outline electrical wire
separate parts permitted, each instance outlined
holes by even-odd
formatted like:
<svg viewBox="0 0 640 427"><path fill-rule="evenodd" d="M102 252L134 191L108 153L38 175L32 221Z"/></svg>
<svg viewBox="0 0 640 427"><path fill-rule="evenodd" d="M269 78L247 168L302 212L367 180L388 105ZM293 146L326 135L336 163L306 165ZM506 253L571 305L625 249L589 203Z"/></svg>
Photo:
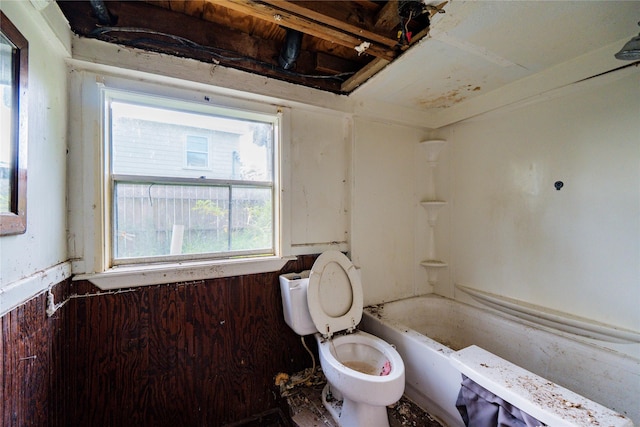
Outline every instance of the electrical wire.
<svg viewBox="0 0 640 427"><path fill-rule="evenodd" d="M407 42L410 43L410 39L408 26L412 19L413 15L413 10L411 10L408 18L404 25L404 32Z"/></svg>
<svg viewBox="0 0 640 427"><path fill-rule="evenodd" d="M412 10L409 11L409 15L406 19L402 15L399 7L398 10L398 17L400 24L400 30L398 31L399 35L398 37L401 45L410 44L410 34L408 26L412 19L414 11Z"/></svg>
<svg viewBox="0 0 640 427"><path fill-rule="evenodd" d="M235 52L229 51L224 49L204 46L186 38L149 29L133 27L99 27L89 33L87 36L97 38L101 36L109 37L109 33L119 32L124 33L138 33L146 35L154 35L168 38L173 41L165 41L143 37L134 39L128 42L135 47L141 44L153 44L165 47L184 47L212 55L214 61L237 62L249 62L279 73L295 77L299 77L313 79L325 79L343 81L356 72L346 72L329 75L318 75L306 74L280 68L270 63L248 57L233 55Z"/></svg>
<svg viewBox="0 0 640 427"><path fill-rule="evenodd" d="M92 297L108 295L112 295L126 293L135 291L135 289L121 289L114 291L101 292L97 293L83 294L74 294L70 295L64 300L56 304L52 290L51 286L48 291L47 300L47 304L46 313L48 317L52 317L58 309L64 306L68 302L73 299L87 298Z"/></svg>

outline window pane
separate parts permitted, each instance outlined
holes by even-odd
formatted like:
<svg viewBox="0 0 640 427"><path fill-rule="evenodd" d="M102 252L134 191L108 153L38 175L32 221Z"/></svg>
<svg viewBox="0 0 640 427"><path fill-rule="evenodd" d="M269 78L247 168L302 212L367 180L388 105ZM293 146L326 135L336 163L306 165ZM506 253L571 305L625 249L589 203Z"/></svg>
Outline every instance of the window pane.
<svg viewBox="0 0 640 427"><path fill-rule="evenodd" d="M208 167L209 150L208 147L208 139L204 137L192 136L187 136L186 147L186 163L187 167L206 168Z"/></svg>
<svg viewBox="0 0 640 427"><path fill-rule="evenodd" d="M194 151L198 152L207 153L208 151L208 141L205 137L187 136L187 151Z"/></svg>
<svg viewBox="0 0 640 427"><path fill-rule="evenodd" d="M111 112L112 173L125 175L175 177L184 178L200 178L251 181L273 181L273 123L208 115L117 101L110 102ZM191 170L184 165L184 143L195 134L205 141L203 146L187 144L187 166L210 167L204 175L201 170ZM199 151L200 155L188 156ZM206 141L211 141L210 147Z"/></svg>
<svg viewBox="0 0 640 427"><path fill-rule="evenodd" d="M271 189L234 187L232 191L232 250L244 250L271 249L273 245L273 213L271 197Z"/></svg>
<svg viewBox="0 0 640 427"><path fill-rule="evenodd" d="M110 146L110 163L112 202L110 210L112 265L196 259L275 254L274 196L275 176L273 172L276 117L190 103L126 94L121 98L108 93L106 99L106 122L112 127L106 132Z"/></svg>
<svg viewBox="0 0 640 427"><path fill-rule="evenodd" d="M187 166L191 167L195 167L206 168L208 165L208 155L205 153L187 152Z"/></svg>
<svg viewBox="0 0 640 427"><path fill-rule="evenodd" d="M228 216L229 212L229 191L228 187L121 183L115 185L115 258L144 257L217 252L227 252L229 248ZM174 253L170 253L173 239Z"/></svg>
<svg viewBox="0 0 640 427"><path fill-rule="evenodd" d="M14 126L15 122L14 117L15 112L14 105L15 86L14 66L15 62L16 50L11 42L0 32L0 213L12 212L12 189L16 184L12 178L16 167L14 159L14 143L15 131Z"/></svg>
<svg viewBox="0 0 640 427"><path fill-rule="evenodd" d="M273 249L273 214L270 188L257 188L191 185L171 185L115 182L114 254L116 259L190 254L223 253L264 249ZM233 194L231 235L229 224L229 196Z"/></svg>

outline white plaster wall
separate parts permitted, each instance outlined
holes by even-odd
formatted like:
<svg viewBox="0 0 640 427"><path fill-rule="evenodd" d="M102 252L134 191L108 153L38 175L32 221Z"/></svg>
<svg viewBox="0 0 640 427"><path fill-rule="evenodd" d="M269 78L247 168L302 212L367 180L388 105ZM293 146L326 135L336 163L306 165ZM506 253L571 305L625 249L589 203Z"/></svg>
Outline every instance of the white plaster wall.
<svg viewBox="0 0 640 427"><path fill-rule="evenodd" d="M2 1L0 8L29 41L28 114L28 172L27 195L27 228L25 234L0 237L0 312L3 313L42 290L48 282L42 278L53 267L67 261L66 240L66 132L68 99L67 90L67 74L64 59L66 55L64 47L46 24L42 15L28 2ZM51 280L61 280L59 267ZM35 278L33 282L28 282L31 277Z"/></svg>
<svg viewBox="0 0 640 427"><path fill-rule="evenodd" d="M508 112L451 126L448 130L453 200L451 222L452 283L459 284L624 328L640 331L640 177L640 86L637 72L624 78ZM558 192L554 187L554 181L564 181L564 187ZM456 292L456 299L464 295Z"/></svg>
<svg viewBox="0 0 640 427"><path fill-rule="evenodd" d="M365 305L392 300L414 295L416 284L425 282L426 274L417 270L416 236L424 232L423 225L417 222L419 201L425 191L416 180L416 159L418 143L423 135L420 129L384 123L357 117L354 121L354 148L352 173L354 178L352 201L353 208L351 226L352 233L351 252L352 260L361 270Z"/></svg>
<svg viewBox="0 0 640 427"><path fill-rule="evenodd" d="M325 111L312 111L294 107L291 111L290 169L291 177L291 243L293 253L306 253L323 250L329 247L345 250L349 239L349 207L351 130L351 119L347 115Z"/></svg>

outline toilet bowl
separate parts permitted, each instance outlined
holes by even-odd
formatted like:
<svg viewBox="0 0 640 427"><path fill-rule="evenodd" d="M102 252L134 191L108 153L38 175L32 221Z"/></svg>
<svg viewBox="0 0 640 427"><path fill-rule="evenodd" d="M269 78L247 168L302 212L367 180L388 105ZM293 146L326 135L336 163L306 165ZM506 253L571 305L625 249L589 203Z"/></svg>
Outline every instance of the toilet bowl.
<svg viewBox="0 0 640 427"><path fill-rule="evenodd" d="M404 363L395 348L380 338L356 329L362 317L363 299L360 277L350 260L339 251L327 251L320 255L309 272L281 275L280 281L285 321L298 335L314 334L317 340L320 363L328 383L323 392L323 404L341 427L389 427L386 407L400 399L404 391L405 379Z"/></svg>
<svg viewBox="0 0 640 427"><path fill-rule="evenodd" d="M320 334L316 334L320 363L328 383L323 392L323 404L341 426L389 427L386 407L398 401L404 392L405 382L405 373L403 361L397 351L384 340L362 331L357 331L351 334L336 336L330 340L325 340ZM333 396L334 400L328 400L327 395Z"/></svg>

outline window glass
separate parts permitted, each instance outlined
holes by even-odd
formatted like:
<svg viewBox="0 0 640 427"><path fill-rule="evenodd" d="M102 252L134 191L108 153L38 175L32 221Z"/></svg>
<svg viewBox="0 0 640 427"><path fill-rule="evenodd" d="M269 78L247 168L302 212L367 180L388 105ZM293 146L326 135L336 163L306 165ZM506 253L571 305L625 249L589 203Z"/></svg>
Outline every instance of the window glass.
<svg viewBox="0 0 640 427"><path fill-rule="evenodd" d="M173 260L188 258L214 258L274 254L274 152L276 116L270 119L244 114L242 118L235 116L230 109L228 117L218 108L210 113L188 110L189 105L176 104L175 108L157 105L143 97L132 102L130 94L125 101L109 95L106 102L110 162L111 223L112 264Z"/></svg>
<svg viewBox="0 0 640 427"><path fill-rule="evenodd" d="M15 185L12 178L15 167L14 160L15 156L13 152L15 148L14 139L14 121L15 70L14 64L17 51L11 42L0 32L0 124L0 167L0 212L12 212L12 189Z"/></svg>
<svg viewBox="0 0 640 427"><path fill-rule="evenodd" d="M188 135L186 145L186 159L187 167L200 168L208 168L209 164L208 157L209 159L208 138Z"/></svg>

